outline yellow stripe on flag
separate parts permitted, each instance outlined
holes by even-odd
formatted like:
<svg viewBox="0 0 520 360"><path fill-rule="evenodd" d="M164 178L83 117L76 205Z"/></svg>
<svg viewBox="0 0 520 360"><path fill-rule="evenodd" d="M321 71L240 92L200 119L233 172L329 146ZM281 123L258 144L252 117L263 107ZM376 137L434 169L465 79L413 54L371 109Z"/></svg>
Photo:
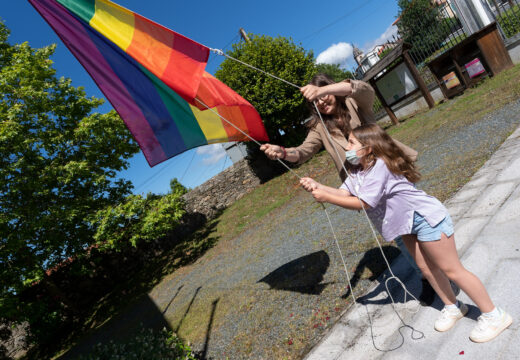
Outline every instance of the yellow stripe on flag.
<svg viewBox="0 0 520 360"><path fill-rule="evenodd" d="M95 13L90 21L90 25L118 46L125 52L132 41L134 33L134 16L132 12L118 5L106 0L95 0Z"/></svg>
<svg viewBox="0 0 520 360"><path fill-rule="evenodd" d="M228 140L228 136L224 128L221 120L219 116L210 110L201 111L197 107L190 105L190 107L203 133L207 140L208 144L222 142Z"/></svg>

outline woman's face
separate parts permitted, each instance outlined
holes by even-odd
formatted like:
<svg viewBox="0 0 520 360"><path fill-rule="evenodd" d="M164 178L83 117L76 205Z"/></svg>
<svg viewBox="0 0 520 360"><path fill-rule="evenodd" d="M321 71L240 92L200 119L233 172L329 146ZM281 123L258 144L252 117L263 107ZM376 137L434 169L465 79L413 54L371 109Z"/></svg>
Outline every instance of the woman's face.
<svg viewBox="0 0 520 360"><path fill-rule="evenodd" d="M317 107L320 113L326 115L330 115L335 113L336 109L336 100L335 96L331 95L326 95L316 99Z"/></svg>

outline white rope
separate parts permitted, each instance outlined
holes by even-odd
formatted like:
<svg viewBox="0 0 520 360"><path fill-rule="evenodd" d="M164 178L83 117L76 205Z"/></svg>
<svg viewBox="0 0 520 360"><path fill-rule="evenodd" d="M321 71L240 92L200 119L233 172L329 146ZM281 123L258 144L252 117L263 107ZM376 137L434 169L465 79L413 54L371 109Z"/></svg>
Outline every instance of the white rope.
<svg viewBox="0 0 520 360"><path fill-rule="evenodd" d="M404 301L406 304L407 294L409 295L418 302L417 298L412 294L408 290L402 281L397 277L395 275L392 270L389 262L385 255L373 225L368 216L367 212L361 199L358 191L355 195L359 202L372 232L373 236L376 241L390 273L391 275L385 282L385 288L391 300L393 309L397 314L404 326L410 328L412 331L412 339L416 340L424 337L424 334L420 331L405 323L403 319L399 315L395 306L395 302L388 287L388 283L391 279L397 281L404 290ZM313 104L330 143L335 151L337 157L341 162L341 158L335 144L317 107L316 100ZM403 341L396 347L392 349L384 350L379 349L376 345L372 334L372 339L375 349L383 351L389 351L394 350L401 346L404 341L404 338L401 332L399 331ZM345 171L346 176L351 179L353 185L354 181L351 175L347 170L344 163L342 163L343 170ZM415 311L410 311L407 305L404 306L406 310L413 313L418 313L419 307L417 306ZM422 335L417 338L414 338L414 332L418 332ZM368 311L368 306L367 309L367 313L371 326L372 324L372 320ZM357 301L354 297L355 306L358 306ZM345 269L347 276L348 277L347 269ZM351 293L354 298L353 291L351 292Z"/></svg>
<svg viewBox="0 0 520 360"><path fill-rule="evenodd" d="M223 50L210 48L211 51L218 55L220 55L230 59L250 68L251 68L264 74L268 76L276 79L296 88L300 88L301 87L297 85L286 80L269 73L252 65L246 63L240 60L230 56L221 51Z"/></svg>
<svg viewBox="0 0 520 360"><path fill-rule="evenodd" d="M394 279L400 284L404 291L404 302L406 303L406 293L417 301L416 297L410 293L402 281L396 277L391 268L389 262L384 253L373 226L364 207L363 203L357 194L356 194L373 234L391 275L385 282L385 287L392 303L392 307L405 327L411 328L412 332L411 338L415 340L423 338L424 334L420 331L406 324L397 311L394 300L388 288L388 281ZM332 234L339 252L354 303L354 307L358 306L356 297L355 297L346 263L343 255L329 215L325 205L321 203L327 217ZM243 65L258 71L266 75L279 80L287 84L299 89L299 86L253 66L242 61L225 54L222 50L209 48L211 51L219 55L224 56ZM223 120L260 146L261 144L211 108L200 100L196 98L194 99L217 115ZM335 151L338 159L341 159L337 149L318 109L315 100L313 103L329 140ZM379 349L375 343L372 327L373 325L367 306L367 313L371 327L372 341L375 348L380 351L391 351L400 347L404 342L404 338L399 329L402 340L401 344L394 348L386 350ZM299 179L302 178L283 162L279 159L276 159L285 167ZM347 176L351 176L346 169L344 164L341 164ZM422 335L414 339L414 332L418 332ZM419 307L413 312L414 313L418 312ZM408 307L406 304L405 309L409 311Z"/></svg>
<svg viewBox="0 0 520 360"><path fill-rule="evenodd" d="M363 202L360 197L359 192L355 195L360 203L361 207L369 225L373 235L376 241L388 268L391 274L391 278L394 278L400 282L405 289L405 302L406 300L406 293L410 294L410 296L417 300L412 294L408 292L402 283L395 275L392 270L388 260L384 254L382 247L379 240L378 240L376 232L372 223L369 218L365 208ZM337 148L319 111L317 107L316 101L314 101L313 104L319 117L328 139L335 151L337 157L341 162L341 158ZM350 178L353 184L354 184L353 178L346 168L344 163L342 163L342 167L345 172L346 176Z"/></svg>

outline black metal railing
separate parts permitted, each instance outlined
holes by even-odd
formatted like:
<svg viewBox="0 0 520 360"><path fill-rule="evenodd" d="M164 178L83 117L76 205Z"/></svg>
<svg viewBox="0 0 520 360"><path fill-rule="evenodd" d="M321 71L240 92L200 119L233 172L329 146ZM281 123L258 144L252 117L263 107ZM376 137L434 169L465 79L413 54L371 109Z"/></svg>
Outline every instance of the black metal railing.
<svg viewBox="0 0 520 360"><path fill-rule="evenodd" d="M502 31L505 38L510 38L520 33L520 2L517 0L487 0L487 3Z"/></svg>
<svg viewBox="0 0 520 360"><path fill-rule="evenodd" d="M436 85L435 78L426 65L427 62L455 46L468 36L464 33L462 24L448 2L436 7L437 15L437 22L428 24L418 17L415 27L407 30L410 32L414 32L427 35L419 37L415 36L413 41L407 40L412 47L408 52L428 88ZM384 116L384 109L378 100L374 104L374 112L377 118ZM401 32L386 44L388 45L395 44L404 40Z"/></svg>
<svg viewBox="0 0 520 360"><path fill-rule="evenodd" d="M417 20L418 29L410 29L419 33L428 34L420 40L416 40L411 43L412 47L409 52L412 59L417 66L432 59L455 46L467 37L460 21L448 3L437 6L438 18L436 24L425 24L420 17Z"/></svg>

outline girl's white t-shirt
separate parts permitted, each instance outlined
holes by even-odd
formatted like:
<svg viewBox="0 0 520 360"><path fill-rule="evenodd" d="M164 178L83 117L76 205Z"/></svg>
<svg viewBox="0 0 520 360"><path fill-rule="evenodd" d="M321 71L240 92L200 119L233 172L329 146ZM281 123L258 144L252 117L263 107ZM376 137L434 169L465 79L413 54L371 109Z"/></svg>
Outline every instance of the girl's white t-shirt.
<svg viewBox="0 0 520 360"><path fill-rule="evenodd" d="M401 235L410 234L413 225L414 211L426 219L429 225L433 227L440 223L448 214L447 210L438 199L418 189L402 175L395 175L388 168L383 160L378 158L375 164L368 170L353 171L339 188L348 190L353 195L358 197L371 207L366 211L372 222L386 241L391 241Z"/></svg>

